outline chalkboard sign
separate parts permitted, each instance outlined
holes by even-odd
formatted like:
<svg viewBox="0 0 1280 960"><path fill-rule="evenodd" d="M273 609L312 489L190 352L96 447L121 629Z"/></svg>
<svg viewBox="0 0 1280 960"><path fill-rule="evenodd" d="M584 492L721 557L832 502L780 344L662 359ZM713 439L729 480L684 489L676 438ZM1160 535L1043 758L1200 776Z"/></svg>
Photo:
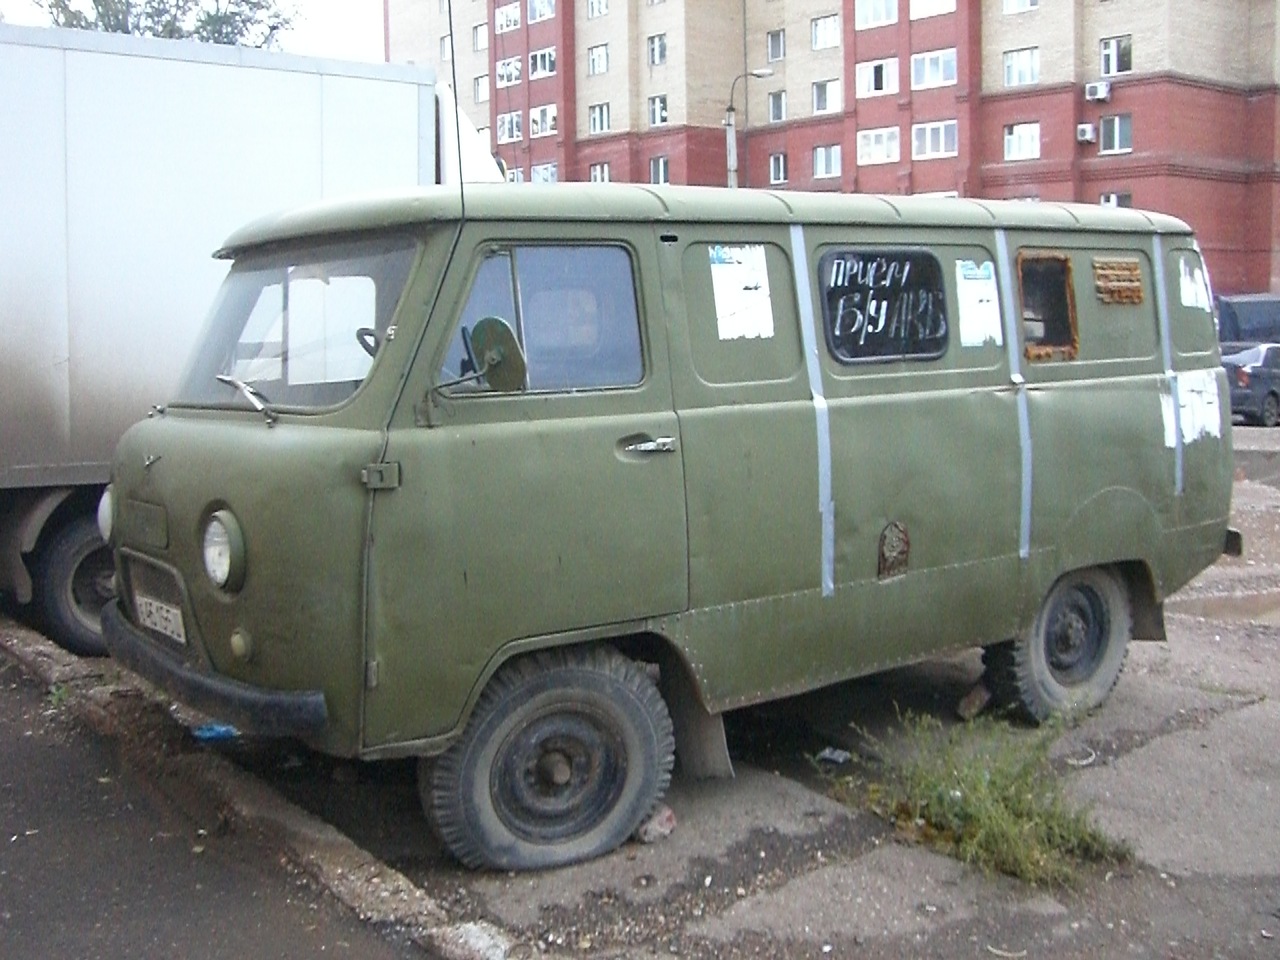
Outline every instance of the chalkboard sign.
<svg viewBox="0 0 1280 960"><path fill-rule="evenodd" d="M826 336L833 355L843 362L908 358L927 359L939 357L946 351L949 326L946 311L946 295L941 267L937 259L925 251L871 250L828 251L819 261L819 281L822 292Z"/></svg>

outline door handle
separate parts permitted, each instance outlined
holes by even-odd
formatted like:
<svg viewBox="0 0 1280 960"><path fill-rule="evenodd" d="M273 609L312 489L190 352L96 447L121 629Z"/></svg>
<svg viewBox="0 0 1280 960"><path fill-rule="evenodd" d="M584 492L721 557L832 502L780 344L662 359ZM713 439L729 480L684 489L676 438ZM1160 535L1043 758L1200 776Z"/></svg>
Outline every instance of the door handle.
<svg viewBox="0 0 1280 960"><path fill-rule="evenodd" d="M659 437L654 439L629 443L624 447L624 451L630 453L665 453L674 452L676 448L674 437Z"/></svg>

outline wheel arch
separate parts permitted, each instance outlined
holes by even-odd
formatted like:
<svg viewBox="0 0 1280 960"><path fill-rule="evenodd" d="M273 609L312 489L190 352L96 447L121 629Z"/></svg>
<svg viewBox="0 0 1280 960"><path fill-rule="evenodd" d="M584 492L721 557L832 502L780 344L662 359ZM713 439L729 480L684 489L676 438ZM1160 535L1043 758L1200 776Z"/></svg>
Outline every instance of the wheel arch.
<svg viewBox="0 0 1280 960"><path fill-rule="evenodd" d="M697 778L722 778L734 776L721 714L711 712L707 707L696 672L684 653L673 640L643 623L626 628L598 629L510 642L497 650L477 677L453 728L444 734L423 740L365 752L366 758L442 753L461 735L472 715L483 691L500 669L514 660L554 648L587 648L595 646L609 646L628 658L650 666L673 722L677 764L685 775Z"/></svg>
<svg viewBox="0 0 1280 960"><path fill-rule="evenodd" d="M76 487L56 487L43 489L13 491L0 511L0 590L11 591L19 603L26 604L32 601L34 582L23 558L35 551L54 513L66 514L78 500Z"/></svg>

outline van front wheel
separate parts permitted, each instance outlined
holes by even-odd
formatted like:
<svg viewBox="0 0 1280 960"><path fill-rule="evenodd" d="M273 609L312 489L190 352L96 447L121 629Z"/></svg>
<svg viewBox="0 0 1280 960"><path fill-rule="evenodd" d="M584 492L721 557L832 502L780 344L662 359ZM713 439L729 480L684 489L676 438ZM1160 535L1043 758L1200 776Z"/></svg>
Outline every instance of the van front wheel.
<svg viewBox="0 0 1280 960"><path fill-rule="evenodd" d="M1018 639L987 648L984 653L988 684L1000 704L1016 709L1035 722L1045 721L1051 714L1085 712L1103 703L1117 682L1125 658L1132 627L1129 598L1125 586L1113 572L1099 567L1071 572L1059 579L1048 593L1031 629Z"/></svg>
<svg viewBox="0 0 1280 960"><path fill-rule="evenodd" d="M596 857L621 845L653 809L669 784L674 758L673 728L666 705L643 667L610 649L598 648L582 651L551 650L504 665L484 690L461 739L433 763L424 759L419 766L419 796L446 847L467 866L519 870L555 867Z"/></svg>

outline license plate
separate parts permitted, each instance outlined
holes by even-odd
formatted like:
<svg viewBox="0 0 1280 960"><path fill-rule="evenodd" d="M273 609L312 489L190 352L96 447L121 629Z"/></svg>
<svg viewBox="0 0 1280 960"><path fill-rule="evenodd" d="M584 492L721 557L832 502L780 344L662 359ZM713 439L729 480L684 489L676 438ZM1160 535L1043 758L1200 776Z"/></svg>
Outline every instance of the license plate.
<svg viewBox="0 0 1280 960"><path fill-rule="evenodd" d="M180 643L186 644L186 639L181 610L178 608L138 593L135 597L135 606L139 622L143 626L156 631Z"/></svg>

